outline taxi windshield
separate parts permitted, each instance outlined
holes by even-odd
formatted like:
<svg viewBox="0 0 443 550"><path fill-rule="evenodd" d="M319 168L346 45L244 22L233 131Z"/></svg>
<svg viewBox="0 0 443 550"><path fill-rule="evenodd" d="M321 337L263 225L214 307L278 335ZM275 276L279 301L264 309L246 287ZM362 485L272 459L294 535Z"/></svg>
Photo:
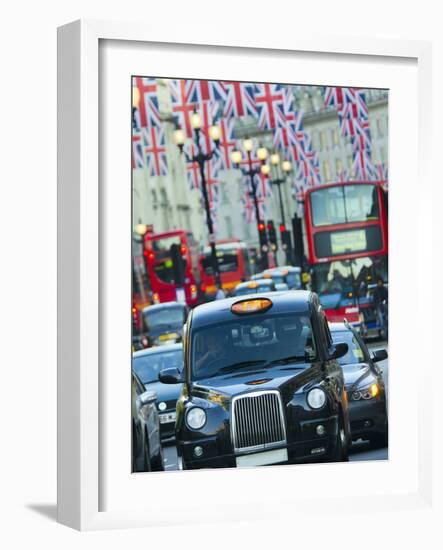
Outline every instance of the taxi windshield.
<svg viewBox="0 0 443 550"><path fill-rule="evenodd" d="M179 306L178 307L156 308L151 309L149 308L143 311L144 318L148 331L157 328L181 327L184 322L184 314L183 307Z"/></svg>
<svg viewBox="0 0 443 550"><path fill-rule="evenodd" d="M344 366L364 362L365 360L365 356L363 351L357 339L351 330L345 330L343 331L332 331L331 335L334 343L344 342L344 343L348 344L348 350L346 354L342 357L338 359L339 365Z"/></svg>
<svg viewBox="0 0 443 550"><path fill-rule="evenodd" d="M262 368L281 368L292 363L297 363L297 368L302 368L304 363L310 363L316 359L317 354L309 316L305 313L277 314L271 315L267 313L262 315L246 315L237 317L228 322L201 327L195 331L192 338L191 369L191 376L193 380L197 380L226 374L248 372Z"/></svg>

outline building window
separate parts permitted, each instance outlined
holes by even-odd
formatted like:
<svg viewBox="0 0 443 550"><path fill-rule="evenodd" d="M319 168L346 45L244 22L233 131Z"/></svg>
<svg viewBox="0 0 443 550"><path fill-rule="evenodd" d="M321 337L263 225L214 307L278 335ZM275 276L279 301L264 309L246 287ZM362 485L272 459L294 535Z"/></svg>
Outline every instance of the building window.
<svg viewBox="0 0 443 550"><path fill-rule="evenodd" d="M331 131L331 139L332 143L334 146L338 146L339 144L338 128L332 128Z"/></svg>
<svg viewBox="0 0 443 550"><path fill-rule="evenodd" d="M330 181L331 179L331 171L330 166L328 161L324 161L323 164L323 173L325 181Z"/></svg>
<svg viewBox="0 0 443 550"><path fill-rule="evenodd" d="M312 131L312 143L315 150L319 149L319 145L318 132L316 131Z"/></svg>
<svg viewBox="0 0 443 550"><path fill-rule="evenodd" d="M320 130L320 150L324 150L328 148L327 137L326 133L323 129L321 132Z"/></svg>
<svg viewBox="0 0 443 550"><path fill-rule="evenodd" d="M339 158L337 158L335 163L336 167L336 173L339 174L343 171L343 163L341 159Z"/></svg>
<svg viewBox="0 0 443 550"><path fill-rule="evenodd" d="M384 136L384 132L383 121L381 118L377 118L376 122L377 132L378 137L382 137Z"/></svg>

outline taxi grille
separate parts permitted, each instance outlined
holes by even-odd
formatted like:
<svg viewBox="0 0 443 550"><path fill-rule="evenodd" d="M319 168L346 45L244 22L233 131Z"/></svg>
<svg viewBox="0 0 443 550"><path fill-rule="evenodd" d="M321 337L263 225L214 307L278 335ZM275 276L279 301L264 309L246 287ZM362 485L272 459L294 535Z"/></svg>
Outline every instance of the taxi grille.
<svg viewBox="0 0 443 550"><path fill-rule="evenodd" d="M286 442L286 437L284 417L279 391L269 391L267 392L254 392L236 397L233 401L232 407L231 432L234 446L234 450L247 450L253 448L259 448L266 449Z"/></svg>

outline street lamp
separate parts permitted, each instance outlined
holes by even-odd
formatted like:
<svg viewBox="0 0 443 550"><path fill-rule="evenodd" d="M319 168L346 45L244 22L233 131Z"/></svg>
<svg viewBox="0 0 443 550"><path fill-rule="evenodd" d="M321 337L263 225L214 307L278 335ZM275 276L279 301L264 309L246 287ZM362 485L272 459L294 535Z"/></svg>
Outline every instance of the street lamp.
<svg viewBox="0 0 443 550"><path fill-rule="evenodd" d="M282 240L283 249L285 249L287 263L291 263L291 253L290 234L286 229L285 216L282 196L281 185L285 183L288 175L292 170L292 165L290 161L286 160L281 161L279 153L275 152L270 155L270 167L268 167L271 174L270 181L272 185L276 185L278 189L278 192L280 207L281 220L280 229Z"/></svg>
<svg viewBox="0 0 443 550"><path fill-rule="evenodd" d="M195 154L189 155L184 149L186 136L184 132L178 125L173 134L174 140L179 149L181 154L184 154L185 158L188 163L197 163L199 167L201 179L201 188L204 201L206 216L206 220L209 236L209 243L211 251L211 262L215 280L217 286L221 287L221 279L216 250L214 229L211 214L205 172L205 163L210 161L215 155L219 145L221 134L220 128L216 125L210 126L208 130L209 135L215 144L215 148L205 153L200 144L200 140L202 125L202 119L198 112L194 110L190 117L190 121L193 132L193 140L196 152Z"/></svg>
<svg viewBox="0 0 443 550"><path fill-rule="evenodd" d="M252 153L254 148L254 144L252 138L246 137L243 141L243 149L246 153L247 158L248 168L241 168L243 175L250 178L250 188L249 195L253 198L260 246L260 252L262 268L265 269L268 267L268 257L267 259L268 246L266 234L264 228L264 224L260 217L257 195L257 184L255 176L262 172L265 176L269 171L265 163L269 153L265 147L259 146L256 152L257 159L261 162L261 167L254 167L253 162ZM242 154L240 150L234 150L231 155L231 160L236 168L240 168L240 164L242 160Z"/></svg>

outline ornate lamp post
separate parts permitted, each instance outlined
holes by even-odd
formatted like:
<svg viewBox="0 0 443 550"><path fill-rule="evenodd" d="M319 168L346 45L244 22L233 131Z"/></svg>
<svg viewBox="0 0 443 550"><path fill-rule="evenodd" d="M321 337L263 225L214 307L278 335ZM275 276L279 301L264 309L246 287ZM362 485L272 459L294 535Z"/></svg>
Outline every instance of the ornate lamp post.
<svg viewBox="0 0 443 550"><path fill-rule="evenodd" d="M248 167L240 169L245 177L249 177L250 187L249 193L254 202L254 206L260 247L261 265L262 270L268 268L268 259L267 254L269 249L267 240L265 223L260 216L257 194L257 182L255 176L261 173L267 174L267 167L265 163L268 155L268 150L264 147L259 147L256 152L257 158L260 162L261 166L254 166L254 160L252 156L254 145L251 138L247 137L243 140L243 149L246 153ZM231 158L235 168L239 168L242 160L242 153L239 149L232 151Z"/></svg>
<svg viewBox="0 0 443 550"><path fill-rule="evenodd" d="M209 243L211 251L211 262L215 280L217 286L221 286L221 280L216 251L215 236L211 213L205 173L205 163L210 161L214 156L219 145L221 135L220 128L215 125L210 126L208 130L210 137L215 144L216 148L205 153L202 148L200 142L202 123L202 119L198 113L194 111L191 116L190 120L193 131L193 140L196 152L195 154L189 155L184 149L186 137L185 133L180 127L176 127L174 134L174 139L176 144L188 163L198 163L201 179L201 188L204 201L206 216L206 220L209 236Z"/></svg>
<svg viewBox="0 0 443 550"><path fill-rule="evenodd" d="M282 247L285 251L287 263L291 263L292 258L290 237L290 233L286 228L284 208L282 196L281 186L286 183L287 175L292 171L292 164L287 160L280 161L280 156L277 152L270 155L270 169L268 166L268 170L270 173L270 178L271 184L277 186L278 190L281 220L280 230L282 241Z"/></svg>

